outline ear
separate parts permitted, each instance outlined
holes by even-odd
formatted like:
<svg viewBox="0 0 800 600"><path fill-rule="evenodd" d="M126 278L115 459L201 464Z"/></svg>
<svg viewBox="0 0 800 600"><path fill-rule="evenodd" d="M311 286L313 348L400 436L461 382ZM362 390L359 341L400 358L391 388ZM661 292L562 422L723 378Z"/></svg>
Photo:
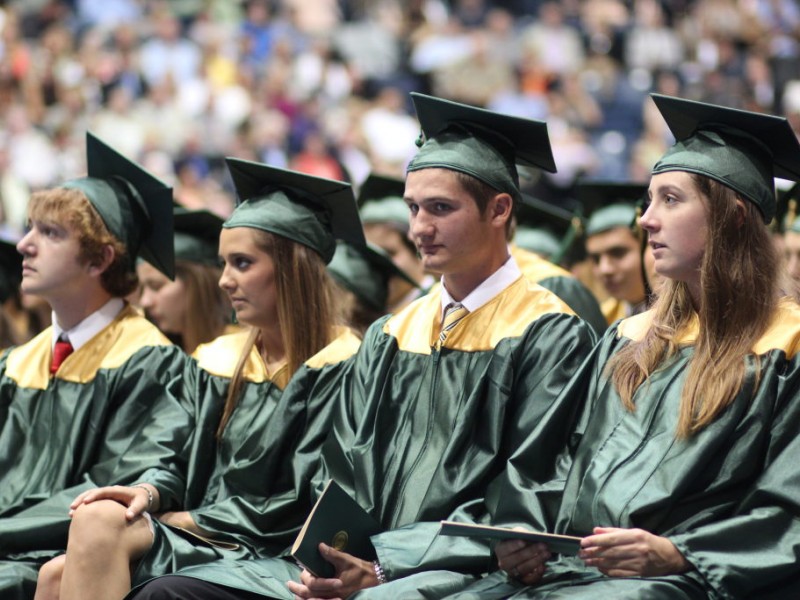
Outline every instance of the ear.
<svg viewBox="0 0 800 600"><path fill-rule="evenodd" d="M105 244L102 249L102 257L98 263L90 263L88 267L89 269L89 274L95 277L99 277L102 273L106 271L115 258L115 252L113 248L110 244Z"/></svg>
<svg viewBox="0 0 800 600"><path fill-rule="evenodd" d="M744 203L745 201L737 197L736 200L736 224L737 228L743 226L746 219L746 208Z"/></svg>
<svg viewBox="0 0 800 600"><path fill-rule="evenodd" d="M491 221L495 224L504 228L506 227L506 223L512 218L513 199L508 193L501 193L494 196L489 207Z"/></svg>

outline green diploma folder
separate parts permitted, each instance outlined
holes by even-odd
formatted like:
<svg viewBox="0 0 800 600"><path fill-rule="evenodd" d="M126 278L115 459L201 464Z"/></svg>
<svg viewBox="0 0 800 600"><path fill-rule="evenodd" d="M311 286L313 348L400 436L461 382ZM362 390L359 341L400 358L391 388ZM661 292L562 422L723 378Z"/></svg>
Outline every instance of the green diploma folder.
<svg viewBox="0 0 800 600"><path fill-rule="evenodd" d="M440 535L485 538L499 540L517 539L533 543L543 543L547 544L551 552L569 556L577 555L580 549L580 537L529 531L522 531L509 528L445 521L441 521Z"/></svg>
<svg viewBox="0 0 800 600"><path fill-rule="evenodd" d="M291 554L300 565L316 577L329 578L336 576L333 565L324 559L318 548L320 542L364 560L374 560L377 556L370 540L371 536L380 533L382 529L378 522L360 506L337 484L330 479L306 520L292 547Z"/></svg>

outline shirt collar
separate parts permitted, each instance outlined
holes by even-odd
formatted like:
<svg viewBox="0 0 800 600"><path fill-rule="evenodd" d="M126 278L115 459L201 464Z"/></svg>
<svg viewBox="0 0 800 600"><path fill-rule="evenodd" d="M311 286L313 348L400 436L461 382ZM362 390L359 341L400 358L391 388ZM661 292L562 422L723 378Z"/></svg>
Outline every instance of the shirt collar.
<svg viewBox="0 0 800 600"><path fill-rule="evenodd" d="M105 304L69 330L62 329L58 324L55 313L53 313L52 318L53 337L51 343L54 348L55 342L64 334L72 345L73 349L77 350L113 321L124 307L124 301L119 298L112 298Z"/></svg>
<svg viewBox="0 0 800 600"><path fill-rule="evenodd" d="M521 272L513 256L509 256L506 262L497 270L481 283L460 302L469 312L473 312L494 298L508 287L521 276ZM456 302L451 296L444 285L444 278L442 278L441 294L442 310L442 315L449 304Z"/></svg>

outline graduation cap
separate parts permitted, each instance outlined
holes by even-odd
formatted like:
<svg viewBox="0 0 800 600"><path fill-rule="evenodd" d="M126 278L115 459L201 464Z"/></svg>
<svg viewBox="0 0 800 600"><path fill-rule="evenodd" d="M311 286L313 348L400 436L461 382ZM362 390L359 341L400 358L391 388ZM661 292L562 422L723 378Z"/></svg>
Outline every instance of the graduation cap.
<svg viewBox="0 0 800 600"><path fill-rule="evenodd" d="M228 220L223 224L223 228L246 227L260 229L293 240L318 252L328 264L335 251L337 238L355 244L366 244L355 200L350 184L240 159L225 158L239 199L239 203Z"/></svg>
<svg viewBox="0 0 800 600"><path fill-rule="evenodd" d="M505 115L487 110L412 92L412 97L425 140L416 156L409 162L408 171L430 168L443 168L462 172L477 178L498 191L509 193L516 201L520 200L518 171L516 165L532 166L556 173L546 122Z"/></svg>
<svg viewBox="0 0 800 600"><path fill-rule="evenodd" d="M172 189L138 165L125 157L87 131L86 141L88 177L66 181L61 187L80 190L99 214L107 228L126 248L133 259L138 256L149 262L168 277L174 280L173 215L173 204ZM136 263L131 260L132 269Z"/></svg>
<svg viewBox="0 0 800 600"><path fill-rule="evenodd" d="M18 240L10 238L0 235L0 303L4 302L18 292L22 277L21 273L23 256L19 252L16 247Z"/></svg>
<svg viewBox="0 0 800 600"><path fill-rule="evenodd" d="M576 185L576 195L582 207L582 215L586 220L585 235L590 236L619 227L628 228L635 232L638 228L637 219L645 202L648 188L648 184L644 183L601 181L582 181Z"/></svg>
<svg viewBox="0 0 800 600"><path fill-rule="evenodd" d="M412 279L393 262L386 252L377 246L369 244L352 244L339 241L334 256L327 268L329 272L338 283L351 292L366 305L377 311L385 311L388 294L388 288L389 280L393 277L400 277L415 287L419 285Z"/></svg>
<svg viewBox="0 0 800 600"><path fill-rule="evenodd" d="M720 182L755 204L762 213L765 223L769 223L775 215L776 209L774 178L778 177L795 181L800 180L800 144L785 118L651 93L653 99L677 141L655 165L652 172L656 174L671 171L685 171L707 176Z"/></svg>
<svg viewBox="0 0 800 600"><path fill-rule="evenodd" d="M215 266L219 263L218 255L219 239L223 219L215 214L205 210L190 210L176 205L174 209L174 246L176 259L208 265Z"/></svg>
<svg viewBox="0 0 800 600"><path fill-rule="evenodd" d="M405 184L403 179L374 174L370 174L360 188L357 200L362 223L389 223L401 226L406 231L409 226L409 209L403 199Z"/></svg>
<svg viewBox="0 0 800 600"><path fill-rule="evenodd" d="M579 217L565 209L527 194L523 193L517 212L517 225L514 241L517 246L544 256L554 262L559 262L568 251L575 237L580 234L582 227Z"/></svg>

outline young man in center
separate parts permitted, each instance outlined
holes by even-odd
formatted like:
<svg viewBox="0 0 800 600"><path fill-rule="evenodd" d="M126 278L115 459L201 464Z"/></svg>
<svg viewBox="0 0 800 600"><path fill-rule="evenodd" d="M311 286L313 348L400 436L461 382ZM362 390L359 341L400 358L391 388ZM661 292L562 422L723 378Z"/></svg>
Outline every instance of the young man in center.
<svg viewBox="0 0 800 600"><path fill-rule="evenodd" d="M516 449L533 438L541 449L534 477L544 482L553 471L555 457L564 444L576 407L560 401L561 390L594 345L592 329L552 293L526 280L509 252L505 234L520 195L516 162L555 171L545 123L507 116L414 93L414 101L426 140L409 166L404 196L410 212L410 232L427 270L442 274L442 285L397 314L379 320L368 330L341 395L339 408L323 453L319 484L332 477L380 522L385 532L371 538L378 560L364 561L321 543L320 551L337 569L333 579L318 579L297 567L290 557L214 563L150 583L135 598L321 598L374 597L399 598L442 595L459 589L488 568L485 542L436 537L441 518L486 522L497 499L492 496L492 481L515 465L511 460ZM520 488L534 484L528 472Z"/></svg>

